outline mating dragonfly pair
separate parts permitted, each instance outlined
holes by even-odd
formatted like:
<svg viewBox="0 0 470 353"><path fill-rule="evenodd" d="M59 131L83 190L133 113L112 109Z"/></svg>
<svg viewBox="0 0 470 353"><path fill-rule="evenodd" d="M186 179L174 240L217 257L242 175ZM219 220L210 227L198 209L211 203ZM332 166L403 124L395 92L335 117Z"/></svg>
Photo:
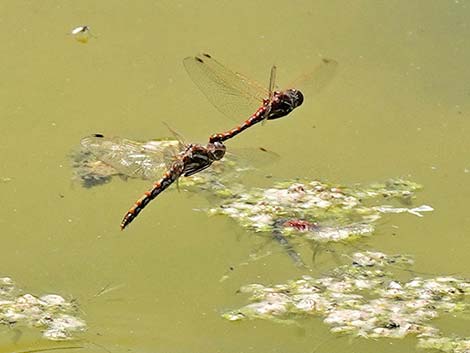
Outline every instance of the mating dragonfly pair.
<svg viewBox="0 0 470 353"><path fill-rule="evenodd" d="M178 152L162 176L132 207L125 215L120 225L122 230L129 225L148 203L155 198L177 180L181 176L191 176L207 168L224 157L226 150L224 142L234 137L251 126L266 120L272 120L284 117L303 103L304 98L303 93L296 88L290 88L282 91L275 89L276 73L276 66L272 67L270 75L269 85L267 89L255 82L226 68L207 53L185 58L183 64L190 77L217 109L226 115L237 118L242 114L252 114L243 123L228 131L211 135L207 145L178 143ZM152 168L164 168L162 153L156 154L150 149L136 150L136 146L129 144L129 140L114 138L109 140L101 134L97 134L82 140L82 145L91 146L91 151L99 157L106 156L104 162L114 165L126 166L127 170L134 167L136 172L143 167L143 163L150 163ZM302 84L306 84L314 93L320 91L328 82L336 71L337 63L333 60L323 58L321 64L313 71L299 78L291 87L298 87ZM128 163L122 157L127 153L133 154L133 163Z"/></svg>

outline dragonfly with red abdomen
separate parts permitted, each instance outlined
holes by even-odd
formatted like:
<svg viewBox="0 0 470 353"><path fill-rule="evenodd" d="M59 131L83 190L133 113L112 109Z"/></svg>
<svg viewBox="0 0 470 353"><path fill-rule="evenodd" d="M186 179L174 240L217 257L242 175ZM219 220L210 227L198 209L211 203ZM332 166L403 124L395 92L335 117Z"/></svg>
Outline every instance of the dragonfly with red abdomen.
<svg viewBox="0 0 470 353"><path fill-rule="evenodd" d="M225 146L220 142L209 143L205 146L197 144L190 144L186 145L175 141L168 141L161 146L154 144L142 145L130 140L119 138L107 138L99 133L82 139L82 145L100 160L129 176L133 175L148 178L159 170L165 170L164 160L169 151L180 150L162 176L129 210L125 215L120 225L122 230L147 206L149 202L155 198L177 180L181 176L189 177L211 166L213 162L222 159L225 154Z"/></svg>
<svg viewBox="0 0 470 353"><path fill-rule="evenodd" d="M241 124L226 132L214 134L209 138L209 142L223 142L237 135L255 124L265 120L272 120L284 117L302 104L304 99L303 93L296 88L291 88L284 90L275 90L277 69L274 65L271 70L268 89L238 73L231 71L214 59L211 55L204 53L199 55L185 58L183 63L190 77L217 109L226 115L239 119L241 114L251 116ZM331 59L324 59L316 69L294 81L291 87L297 87L303 84L311 89L313 94L319 91L332 79L337 67L337 62Z"/></svg>

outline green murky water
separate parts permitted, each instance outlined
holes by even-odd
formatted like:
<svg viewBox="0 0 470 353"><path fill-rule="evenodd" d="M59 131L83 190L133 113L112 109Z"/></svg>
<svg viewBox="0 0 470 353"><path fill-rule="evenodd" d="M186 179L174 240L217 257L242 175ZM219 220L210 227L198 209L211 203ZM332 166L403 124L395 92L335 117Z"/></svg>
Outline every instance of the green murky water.
<svg viewBox="0 0 470 353"><path fill-rule="evenodd" d="M207 2L173 1L0 1L0 14L2 53L0 60L1 195L0 220L3 235L1 276L11 276L25 292L39 295L51 293L77 299L89 329L75 342L47 342L36 329L1 326L0 352L16 352L64 346L83 346L86 352L374 352L416 352L416 339L380 340L353 339L332 334L319 317L301 321L299 325L282 325L265 321L228 322L220 317L224 311L244 305L246 300L235 292L246 283L276 284L303 275L275 243L254 235L224 216L210 217L193 209L212 206L204 196L171 189L152 203L124 233L118 225L127 208L150 185L143 181L118 181L88 191L72 180L69 153L84 135L96 132L144 140L168 135L163 120L192 142L204 142L209 134L229 128L234 124L212 107L189 79L180 61L202 49L211 53L228 66L264 83L272 63L278 65L281 86L317 62L320 55L333 58L340 63L335 79L321 95L309 100L289 117L251 129L228 143L228 147L264 147L282 156L272 164L259 166L261 172L243 181L251 185L269 185L272 181L300 177L348 185L385 180L390 177L406 177L425 186L416 202L432 205L435 211L420 219L407 214L384 216L375 234L353 247L413 255L416 270L434 275L454 274L470 278L468 257L470 220L467 210L470 191L469 129L470 53L468 47L470 10L466 1L428 1L379 3L374 1ZM334 247L318 255L310 273L315 276L337 265L334 254L356 250ZM469 335L467 322L447 316L435 323L448 334ZM67 35L73 27L89 24L95 36L85 45ZM239 267L255 252L273 254ZM305 244L299 250L307 260L313 251ZM229 278L219 282L232 266Z"/></svg>

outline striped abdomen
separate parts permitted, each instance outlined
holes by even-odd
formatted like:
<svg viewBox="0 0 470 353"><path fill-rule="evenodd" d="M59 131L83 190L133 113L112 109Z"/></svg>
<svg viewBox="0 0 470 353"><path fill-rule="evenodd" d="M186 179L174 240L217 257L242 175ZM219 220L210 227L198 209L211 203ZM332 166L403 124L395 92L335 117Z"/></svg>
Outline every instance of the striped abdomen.
<svg viewBox="0 0 470 353"><path fill-rule="evenodd" d="M248 119L242 124L226 132L214 134L210 136L209 141L210 143L219 142L223 142L237 135L243 131L257 123L262 122L265 118L265 114L268 108L268 106L266 103L261 107Z"/></svg>
<svg viewBox="0 0 470 353"><path fill-rule="evenodd" d="M149 202L155 198L162 192L166 189L174 182L180 177L184 170L185 165L182 160L176 160L172 165L170 169L166 172L162 178L153 185L152 189L146 192L139 200L135 202L134 206L128 211L122 221L120 226L122 230L136 217Z"/></svg>

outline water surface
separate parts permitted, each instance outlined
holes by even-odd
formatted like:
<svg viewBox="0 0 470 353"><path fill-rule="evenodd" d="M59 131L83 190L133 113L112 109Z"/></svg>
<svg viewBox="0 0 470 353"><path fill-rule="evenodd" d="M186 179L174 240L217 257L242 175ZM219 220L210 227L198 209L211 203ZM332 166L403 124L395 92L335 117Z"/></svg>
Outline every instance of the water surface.
<svg viewBox="0 0 470 353"><path fill-rule="evenodd" d="M417 269L432 274L457 274L468 277L469 219L467 208L470 175L469 138L470 53L468 46L470 13L466 1L387 2L361 1L222 2L218 1L3 1L0 5L1 41L0 74L1 182L0 222L3 234L1 275L10 276L31 294L54 293L78 298L90 329L80 337L89 352L274 352L415 351L415 339L380 341L343 338L330 334L321 320L305 320L297 327L257 321L235 324L221 319L220 312L241 305L244 299L234 294L240 285L253 282L274 283L302 274L273 242L264 246L274 254L239 268L265 240L242 229L224 217L210 217L193 209L209 206L204 197L171 189L153 202L125 232L119 231L119 222L129 206L150 185L142 181L117 181L88 191L72 180L69 154L83 136L96 132L144 140L168 135L163 120L182 133L189 142L204 142L210 134L232 127L233 123L214 109L188 77L180 61L204 49L234 69L265 83L272 63L278 65L281 86L319 61L320 56L335 58L340 64L336 77L322 95L309 100L291 116L251 129L228 143L228 147L266 147L282 156L274 164L261 166L261 174L280 179L304 177L344 184L378 181L397 176L407 177L425 185L418 202L430 204L437 210L421 219L406 215L388 217L364 246L386 252L413 254ZM38 332L21 328L19 339L10 328L3 327L1 351L12 352L54 346L40 338ZM68 35L72 27L89 24L96 37L83 45ZM468 336L464 322L443 321L442 329ZM335 265L334 259L326 254L313 266L315 274ZM226 282L218 281L231 265L236 268ZM248 181L266 185L270 183L259 176ZM96 297L102 288L109 286L117 289ZM308 257L308 245L300 251Z"/></svg>

